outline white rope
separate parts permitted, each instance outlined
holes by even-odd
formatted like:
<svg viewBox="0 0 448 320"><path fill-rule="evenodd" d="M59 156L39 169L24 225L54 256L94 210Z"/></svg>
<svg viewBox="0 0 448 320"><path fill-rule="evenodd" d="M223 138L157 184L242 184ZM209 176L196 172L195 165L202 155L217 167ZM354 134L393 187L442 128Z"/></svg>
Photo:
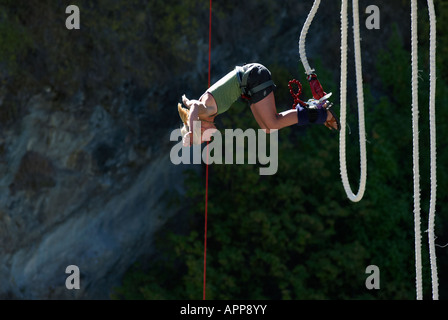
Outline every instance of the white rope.
<svg viewBox="0 0 448 320"><path fill-rule="evenodd" d="M428 6L430 25L430 79L429 110L430 132L430 177L431 181L430 194L431 194L430 203L428 225L428 236L432 285L432 296L434 300L438 300L438 280L435 247L435 237L434 233L436 194L437 190L436 171L436 132L435 109L436 79L436 18L433 0L427 0ZM417 300L423 300L422 287L421 239L420 222L420 210L419 153L418 106L418 43L417 22L418 18L417 11L417 0L412 0L411 5L411 38L412 60L412 96L413 150L414 182L414 217L416 272L416 284Z"/></svg>
<svg viewBox="0 0 448 320"><path fill-rule="evenodd" d="M306 74L309 75L313 73L315 71L310 66L307 59L305 47L305 42L308 31L311 24L318 9L320 4L320 0L315 0L313 4L312 8L309 13L302 29L299 40L299 50L300 58L305 70Z"/></svg>
<svg viewBox="0 0 448 320"><path fill-rule="evenodd" d="M347 75L347 4L345 0L342 0L341 17L341 117L340 122L341 126L340 139L340 162L341 174L343 185L349 199L355 203L361 200L365 191L367 166L366 153L365 125L364 118L364 102L362 80L362 72L359 23L358 0L353 0L354 39L357 88L359 128L360 150L360 184L358 192L356 195L352 192L349 184L346 166L346 145L345 141L346 131L346 119ZM305 47L305 42L308 31L320 4L320 0L315 0L312 7L302 28L299 40L299 52L301 61L308 76L315 71L310 66L307 59Z"/></svg>
<svg viewBox="0 0 448 320"><path fill-rule="evenodd" d="M360 40L358 0L353 0L353 24L355 56L357 91L358 110L359 132L360 154L360 180L358 193L355 195L352 191L349 184L346 163L346 111L347 89L347 31L348 27L347 1L342 0L341 13L341 67L340 121L341 128L340 135L340 146L339 150L340 156L340 168L343 186L349 199L354 202L360 201L364 195L366 183L367 172L366 146L364 112L364 105L361 57Z"/></svg>
<svg viewBox="0 0 448 320"><path fill-rule="evenodd" d="M434 300L438 300L438 280L436 259L434 230L435 218L436 191L437 187L436 174L436 132L435 109L436 79L436 17L433 0L428 0L428 5L430 25L430 89L429 110L430 132L430 166L431 192L428 229L430 260L432 284L432 294Z"/></svg>
<svg viewBox="0 0 448 320"><path fill-rule="evenodd" d="M421 248L420 212L420 185L419 162L419 146L418 139L419 135L418 116L418 40L417 7L417 0L411 0L411 48L412 52L411 56L412 64L412 118L413 140L413 177L414 199L414 222L415 244L415 256L416 278L416 294L417 300L422 300L422 271Z"/></svg>
<svg viewBox="0 0 448 320"><path fill-rule="evenodd" d="M358 192L355 196L350 187L346 165L346 111L347 89L347 33L348 25L347 2L342 0L341 11L341 67L340 122L341 126L340 139L340 168L343 185L349 199L354 202L360 201L364 195L367 175L366 144L365 134L364 103L362 80L362 73L360 41L358 0L353 0L353 25L357 90L360 151L360 182ZM412 116L413 138L413 162L414 184L414 219L417 299L422 300L422 272L421 249L420 212L420 187L418 130L418 45L417 22L417 0L411 0L412 76ZM430 101L429 105L430 123L430 149L431 159L430 163L431 191L430 207L428 227L433 300L438 300L438 281L435 248L435 238L434 234L436 191L437 186L436 175L436 132L435 109L436 77L436 18L433 0L427 0L428 4L430 23ZM301 32L299 42L299 54L307 76L315 71L311 68L306 57L305 42L308 31L320 4L320 0L315 0Z"/></svg>

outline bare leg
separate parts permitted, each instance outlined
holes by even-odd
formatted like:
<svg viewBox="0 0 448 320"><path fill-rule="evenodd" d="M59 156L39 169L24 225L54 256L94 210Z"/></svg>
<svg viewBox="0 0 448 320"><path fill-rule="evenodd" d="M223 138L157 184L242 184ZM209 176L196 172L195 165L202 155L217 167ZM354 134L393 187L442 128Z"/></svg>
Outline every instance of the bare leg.
<svg viewBox="0 0 448 320"><path fill-rule="evenodd" d="M270 130L278 130L282 128L290 126L298 123L297 110L293 109L287 110L280 113L277 113L274 95L272 91L267 97L260 101L250 106L252 112L257 122L260 126L265 132L270 133ZM326 126L331 129L337 129L337 123L331 112L327 111L327 119L325 123Z"/></svg>
<svg viewBox="0 0 448 320"><path fill-rule="evenodd" d="M267 97L260 101L250 106L256 120L262 129L263 129L269 134L269 130L278 129L293 125L298 123L297 112L295 109L288 110L280 113L277 113L274 95L272 91Z"/></svg>

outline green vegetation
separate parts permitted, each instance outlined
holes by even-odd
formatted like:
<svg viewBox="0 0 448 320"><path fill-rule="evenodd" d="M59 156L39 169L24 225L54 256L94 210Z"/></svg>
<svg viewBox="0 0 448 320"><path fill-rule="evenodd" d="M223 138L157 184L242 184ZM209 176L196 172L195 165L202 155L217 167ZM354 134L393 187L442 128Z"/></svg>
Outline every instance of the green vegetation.
<svg viewBox="0 0 448 320"><path fill-rule="evenodd" d="M151 83L166 81L188 69L188 63L195 59L197 51L194 39L198 39L198 33L203 31L198 26L197 20L203 17L195 15L205 4L200 0L178 1L173 0L161 1L151 1L135 0L123 2L111 1L75 1L71 3L80 7L81 29L76 31L68 31L65 27L65 11L67 3L44 0L32 4L13 1L0 1L0 79L9 91L15 91L19 88L35 92L49 86L60 97L71 96L80 90L86 90L91 99L98 98L91 88L102 87L114 90L128 80L141 87L148 87Z"/></svg>
<svg viewBox="0 0 448 320"><path fill-rule="evenodd" d="M361 203L351 203L346 197L340 180L338 135L323 127L282 129L279 135L279 169L274 176L259 176L258 165L214 165L210 167L207 274L207 299L415 299L415 288L413 215L410 56L399 34L392 33L387 50L376 56L375 76L381 79L382 88L365 86L368 169L367 191ZM82 91L91 105L100 101L112 116L118 116L107 102L128 82L162 97L174 96L160 90L184 89L186 73L205 50L204 35L208 34L208 2L199 0L72 1L81 8L81 30L74 32L65 29L65 2L51 0L29 1L0 0L0 74L2 101L0 112L0 125L9 124L24 114L29 96L49 86L55 94L55 101ZM147 268L136 264L113 294L115 299L201 299L203 283L203 253L204 175L186 171L187 198L169 199L172 203L190 201L191 207L182 228L163 229L158 236L158 254ZM214 3L214 32L216 41L226 42L234 37L253 37L259 27L264 25L291 30L295 17L286 17L281 26L275 25L275 15L285 15L296 3L272 1L245 1L243 10L241 1L232 0ZM447 27L448 4L438 1L438 76L437 99L438 159L438 196L448 189L448 174L443 165L448 163L448 153L444 136L447 131L448 58ZM422 74L420 83L422 231L426 230L429 193L428 81L427 30L422 26L419 42ZM356 96L350 92L348 120L352 133L347 136L348 169L352 189L358 189L359 167ZM286 84L293 76L283 60L268 65L278 86L277 104L286 108L292 105ZM249 110L239 104L219 119L221 128L258 128ZM39 160L41 171L33 173L32 185L40 188L51 185L51 165L34 154L28 161ZM442 198L437 204L436 233L441 244L447 240L448 214ZM330 92L338 113L338 84L334 82L334 73L316 64L320 80ZM364 287L366 266L375 264L381 269L381 290L369 291ZM424 246L424 296L430 296L428 253ZM15 180L18 188L27 183L28 168L25 162ZM448 278L440 273L440 292L442 297L448 298ZM235 21L250 21L250 28L234 28L229 35L228 24ZM448 259L444 251L439 251L438 260L439 270L447 269ZM161 106L148 102L152 118L157 122ZM252 50L253 41L247 48L227 47L220 57L233 54L233 50ZM427 20L427 12L420 10L423 22ZM193 93L198 83L187 83ZM264 35L256 41L265 41L272 35ZM269 55L276 56L278 48L273 47ZM306 97L310 92L302 78ZM42 169L47 180L41 181Z"/></svg>
<svg viewBox="0 0 448 320"><path fill-rule="evenodd" d="M11 72L15 72L18 66L17 64L18 60L22 57L26 49L29 44L29 38L24 29L18 22L17 17L9 18L6 12L1 12L2 17L0 20L0 57L2 57L2 61L5 66L5 69Z"/></svg>
<svg viewBox="0 0 448 320"><path fill-rule="evenodd" d="M365 87L368 166L367 192L360 203L352 203L346 198L339 175L338 135L332 135L325 127L316 127L306 131L296 128L283 129L280 133L278 173L273 176L258 176L257 165L211 165L210 170L208 214L207 299L415 299L415 291L411 120L408 52L404 49L398 34L392 34L387 52L382 52L378 58L377 72L384 84L384 92L380 95L371 93L369 86ZM161 233L160 238L162 256L148 270L137 266L125 277L123 285L112 296L118 299L198 299L202 298L203 252L204 176L187 173L188 199L193 202L189 218L190 224L185 233ZM359 172L359 150L357 130L357 112L354 94L350 94L351 101L347 119L352 132L347 138L348 169L352 188L357 191ZM223 118L223 128L257 127L249 112L237 107L229 110L229 115ZM421 111L421 167L429 169L428 156L429 152L427 116ZM373 263L381 269L381 290L367 290L365 286L365 268ZM422 230L426 230L429 186L428 170L422 169ZM423 238L424 284L425 296L430 297L429 265L425 234ZM290 75L281 67L277 65L272 68L275 81L286 84ZM445 104L446 83L438 81L438 100L441 106ZM338 92L329 74L323 72L320 77L330 91ZM447 210L440 202L437 208L438 222L446 222ZM446 163L447 153L441 144L438 155L440 164ZM446 174L442 167L439 172L441 190L446 187ZM447 118L446 108L438 108L438 119ZM427 89L421 84L421 101L427 101ZM447 265L446 254L438 259L439 267ZM442 275L440 289L446 296L446 281ZM435 233L441 237L446 236L440 223ZM276 100L281 105L291 105L284 96ZM441 131L446 129L441 120Z"/></svg>

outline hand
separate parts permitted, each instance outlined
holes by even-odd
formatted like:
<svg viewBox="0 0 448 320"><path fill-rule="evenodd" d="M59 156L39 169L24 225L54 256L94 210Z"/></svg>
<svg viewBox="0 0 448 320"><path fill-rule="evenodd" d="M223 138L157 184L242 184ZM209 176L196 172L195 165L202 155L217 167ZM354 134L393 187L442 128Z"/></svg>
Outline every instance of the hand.
<svg viewBox="0 0 448 320"><path fill-rule="evenodd" d="M201 141L204 142L210 141L214 133L218 131L215 127L212 127L208 128L203 128L202 131L202 136Z"/></svg>
<svg viewBox="0 0 448 320"><path fill-rule="evenodd" d="M192 146L193 144L193 133L191 131L186 134L185 135L183 138L183 146L188 147L188 146Z"/></svg>
<svg viewBox="0 0 448 320"><path fill-rule="evenodd" d="M185 106L186 106L189 110L191 106L196 103L200 103L200 101L198 100L191 100L186 97L185 94L182 97L182 101Z"/></svg>
<svg viewBox="0 0 448 320"><path fill-rule="evenodd" d="M182 95L182 101L184 105L188 108L190 107L189 100L185 95L186 94Z"/></svg>
<svg viewBox="0 0 448 320"><path fill-rule="evenodd" d="M330 129L331 130L338 130L338 122L331 112L329 111L327 111L328 115L327 117L327 121L324 123L326 127Z"/></svg>

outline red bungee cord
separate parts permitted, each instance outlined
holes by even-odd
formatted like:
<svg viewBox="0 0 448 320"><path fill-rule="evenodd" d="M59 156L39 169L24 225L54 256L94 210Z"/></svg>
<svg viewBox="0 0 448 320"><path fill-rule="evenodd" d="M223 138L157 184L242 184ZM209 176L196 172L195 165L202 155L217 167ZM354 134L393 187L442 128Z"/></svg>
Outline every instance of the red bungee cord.
<svg viewBox="0 0 448 320"><path fill-rule="evenodd" d="M207 141L207 150L206 173L206 179L205 202L205 213L204 244L204 260L203 283L203 300L206 300L206 265L207 243L207 224L208 192L208 188L209 166L209 141ZM208 60L208 88L211 84L211 39L212 5L212 0L210 0L209 19L209 50L208 55L209 53Z"/></svg>

